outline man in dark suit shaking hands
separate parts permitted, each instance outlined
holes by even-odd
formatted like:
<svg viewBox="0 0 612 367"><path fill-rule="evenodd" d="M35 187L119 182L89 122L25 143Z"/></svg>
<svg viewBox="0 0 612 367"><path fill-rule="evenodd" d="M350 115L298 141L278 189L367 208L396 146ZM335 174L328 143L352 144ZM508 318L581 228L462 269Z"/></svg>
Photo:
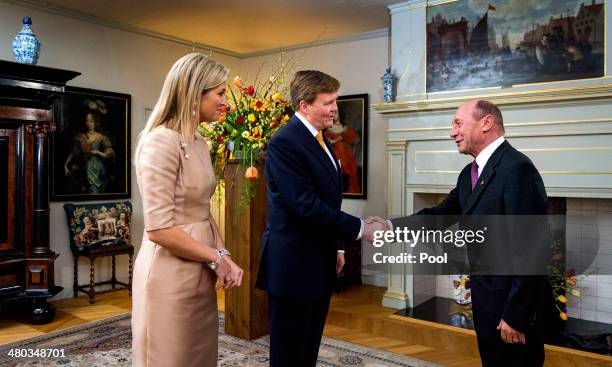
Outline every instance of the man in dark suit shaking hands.
<svg viewBox="0 0 612 367"><path fill-rule="evenodd" d="M265 171L267 180L268 216L262 242L261 262L257 282L258 287L268 291L270 332L270 366L275 367L298 366L315 366L331 295L335 282L336 273L341 271L344 264L343 244L352 242L364 236L369 237L374 230L380 230L385 226L374 222L366 224L360 219L341 211L342 191L340 165L329 142L323 137L322 130L331 127L338 108L336 103L339 80L319 71L297 71L290 84L292 106L296 113L273 137L268 145Z"/></svg>
<svg viewBox="0 0 612 367"><path fill-rule="evenodd" d="M457 109L452 122L451 138L455 140L459 153L474 156L473 162L467 165L460 174L456 186L439 206L422 210L414 216L392 219L389 224L393 228L413 228L431 215L441 218L436 225L447 227L459 220L460 224L480 218L503 218L502 223L490 236L489 242L472 253L468 250L471 268L490 269L486 272L471 275L473 318L483 367L518 366L542 366L544 361L543 324L550 311L550 290L544 268L540 266L547 258L545 237L545 216L547 208L547 197L541 176L529 158L515 149L505 140L502 114L495 104L482 100L476 100L464 104ZM368 218L366 222L383 221L379 218Z"/></svg>

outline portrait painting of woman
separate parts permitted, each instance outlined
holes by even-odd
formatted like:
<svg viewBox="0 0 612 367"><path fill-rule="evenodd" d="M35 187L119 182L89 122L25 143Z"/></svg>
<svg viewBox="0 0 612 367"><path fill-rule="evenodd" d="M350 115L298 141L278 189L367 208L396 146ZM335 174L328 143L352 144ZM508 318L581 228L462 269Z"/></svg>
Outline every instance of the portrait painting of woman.
<svg viewBox="0 0 612 367"><path fill-rule="evenodd" d="M58 124L58 131L55 132L52 149L52 198L57 201L128 198L130 189L130 156L129 152L130 140L130 95L90 90L72 87L65 95L62 105L61 118Z"/></svg>

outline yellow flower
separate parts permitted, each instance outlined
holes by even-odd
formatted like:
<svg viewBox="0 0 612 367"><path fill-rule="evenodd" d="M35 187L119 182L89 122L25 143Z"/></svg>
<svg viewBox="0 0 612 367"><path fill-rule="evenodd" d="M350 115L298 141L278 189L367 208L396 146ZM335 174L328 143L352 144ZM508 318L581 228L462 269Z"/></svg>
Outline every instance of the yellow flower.
<svg viewBox="0 0 612 367"><path fill-rule="evenodd" d="M238 135L238 130L234 130L231 132L231 136L234 137Z"/></svg>
<svg viewBox="0 0 612 367"><path fill-rule="evenodd" d="M252 114L249 114L247 118L249 122L254 122L255 120L255 115L251 113Z"/></svg>
<svg viewBox="0 0 612 367"><path fill-rule="evenodd" d="M285 122L289 120L289 116L287 113L283 118L283 122Z"/></svg>
<svg viewBox="0 0 612 367"><path fill-rule="evenodd" d="M566 303L567 302L567 298L563 295L559 295L557 298L558 301L562 303Z"/></svg>
<svg viewBox="0 0 612 367"><path fill-rule="evenodd" d="M278 92L277 92L272 95L272 100L277 101L281 99L281 94Z"/></svg>
<svg viewBox="0 0 612 367"><path fill-rule="evenodd" d="M250 134L249 135L249 131L246 131L242 132L242 137L244 138L248 138Z"/></svg>
<svg viewBox="0 0 612 367"><path fill-rule="evenodd" d="M217 154L223 154L225 150L225 145L223 144L221 144L218 149L217 152Z"/></svg>
<svg viewBox="0 0 612 367"><path fill-rule="evenodd" d="M253 99L250 104L250 107L254 109L256 111L261 111L265 106L264 102L260 99Z"/></svg>
<svg viewBox="0 0 612 367"><path fill-rule="evenodd" d="M580 297L581 295L581 294L580 290L576 289L572 289L571 292L572 295L576 297Z"/></svg>

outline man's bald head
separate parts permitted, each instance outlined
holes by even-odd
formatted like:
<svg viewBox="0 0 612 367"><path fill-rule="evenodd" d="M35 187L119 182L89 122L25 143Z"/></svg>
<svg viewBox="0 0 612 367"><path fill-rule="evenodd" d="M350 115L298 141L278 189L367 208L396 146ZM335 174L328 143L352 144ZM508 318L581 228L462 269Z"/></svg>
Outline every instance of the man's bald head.
<svg viewBox="0 0 612 367"><path fill-rule="evenodd" d="M472 100L461 105L455 113L452 125L451 136L456 142L459 152L463 154L468 154L476 157L485 147L504 134L503 119L499 108L494 104L485 100Z"/></svg>

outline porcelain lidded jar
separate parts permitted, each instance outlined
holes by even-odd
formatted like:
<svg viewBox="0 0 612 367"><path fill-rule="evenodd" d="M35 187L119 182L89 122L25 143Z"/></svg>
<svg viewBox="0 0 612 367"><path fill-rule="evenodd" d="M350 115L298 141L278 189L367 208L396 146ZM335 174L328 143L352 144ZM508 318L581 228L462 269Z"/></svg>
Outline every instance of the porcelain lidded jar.
<svg viewBox="0 0 612 367"><path fill-rule="evenodd" d="M22 21L23 26L20 32L15 37L13 41L13 54L16 62L35 65L37 63L41 44L32 32L31 27L32 21L29 16L25 16Z"/></svg>
<svg viewBox="0 0 612 367"><path fill-rule="evenodd" d="M393 92L395 80L390 68L387 68L382 78L381 78L383 82L384 100L386 102L393 102L394 100Z"/></svg>

